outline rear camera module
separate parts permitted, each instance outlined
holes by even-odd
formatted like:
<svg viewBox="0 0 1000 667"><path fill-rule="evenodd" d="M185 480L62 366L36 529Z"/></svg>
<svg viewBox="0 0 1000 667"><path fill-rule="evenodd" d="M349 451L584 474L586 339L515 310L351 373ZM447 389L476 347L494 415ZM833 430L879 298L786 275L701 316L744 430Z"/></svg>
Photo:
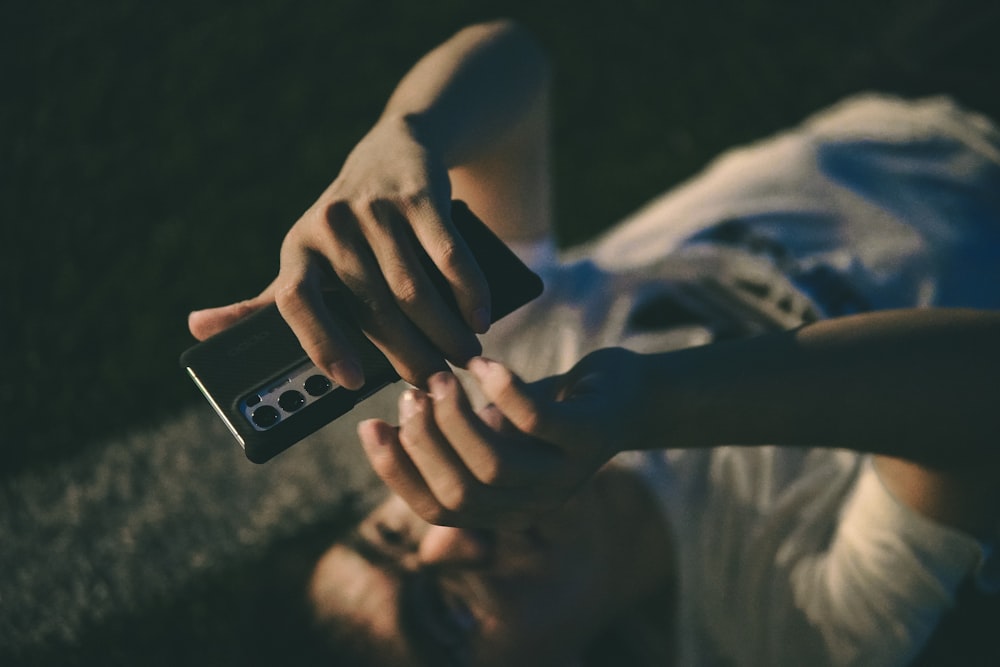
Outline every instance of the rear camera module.
<svg viewBox="0 0 1000 667"><path fill-rule="evenodd" d="M325 394L332 386L331 381L326 377L322 375L314 375L305 380L304 387L307 393L311 396L319 396Z"/></svg>
<svg viewBox="0 0 1000 667"><path fill-rule="evenodd" d="M263 429L269 428L278 422L281 417L279 412L273 407L268 405L264 405L253 411L251 418L254 424Z"/></svg>
<svg viewBox="0 0 1000 667"><path fill-rule="evenodd" d="M299 392L292 389L281 394L278 400L279 407L288 412L293 412L302 407L305 403L305 397Z"/></svg>
<svg viewBox="0 0 1000 667"><path fill-rule="evenodd" d="M309 361L305 361L301 365L275 377L244 395L239 404L239 409L246 420L257 432L266 431L279 423L294 418L312 403L322 400L326 397L334 397L339 386ZM354 397L345 394L345 399ZM336 410L336 404L330 407Z"/></svg>

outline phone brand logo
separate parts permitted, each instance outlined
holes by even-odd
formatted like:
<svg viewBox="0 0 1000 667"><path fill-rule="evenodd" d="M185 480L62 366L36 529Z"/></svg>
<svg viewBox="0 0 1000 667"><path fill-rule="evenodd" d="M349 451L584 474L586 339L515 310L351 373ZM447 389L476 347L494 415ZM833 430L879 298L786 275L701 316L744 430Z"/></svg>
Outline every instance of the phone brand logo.
<svg viewBox="0 0 1000 667"><path fill-rule="evenodd" d="M227 352L227 356L234 357L243 353L264 341L270 337L271 331L260 331L231 348Z"/></svg>

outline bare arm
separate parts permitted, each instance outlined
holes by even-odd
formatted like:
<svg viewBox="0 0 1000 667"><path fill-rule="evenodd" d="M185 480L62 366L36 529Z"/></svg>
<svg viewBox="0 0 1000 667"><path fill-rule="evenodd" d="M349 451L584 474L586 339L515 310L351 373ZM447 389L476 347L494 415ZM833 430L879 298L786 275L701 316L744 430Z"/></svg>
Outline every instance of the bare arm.
<svg viewBox="0 0 1000 667"><path fill-rule="evenodd" d="M322 291L334 284L346 289L353 298L357 320L407 381L423 385L430 373L447 368L446 360L462 365L481 349L475 335L490 327L490 294L479 268L452 226L448 213L451 196L463 198L505 240L528 240L542 236L549 228L549 197L547 133L547 62L533 40L511 22L498 22L466 28L422 58L400 82L378 121L349 155L336 179L289 231L282 246L280 272L272 284L252 300L191 314L188 326L198 339L206 338L270 303L276 303L312 361L345 387L358 388L364 381L355 351L324 310ZM461 310L456 316L437 294L417 258L413 244L420 244L448 281Z"/></svg>
<svg viewBox="0 0 1000 667"><path fill-rule="evenodd" d="M996 530L1000 518L1000 312L931 309L882 312L821 322L787 333L660 356L651 372L669 380L658 384L661 391L650 400L669 408L669 440L685 447L724 444L766 444L843 447L877 454L876 463L883 480L897 498L929 517L980 536Z"/></svg>
<svg viewBox="0 0 1000 667"><path fill-rule="evenodd" d="M387 104L380 122L406 122L425 145L436 146L449 170L453 196L464 200L505 240L532 240L548 234L551 228L551 182L549 148L549 67L544 55L532 39L513 24L503 21L469 27L419 61L399 84Z"/></svg>
<svg viewBox="0 0 1000 667"><path fill-rule="evenodd" d="M655 356L650 373L664 380L654 384L649 402L667 406L676 419L670 439L684 446L731 444L772 444L843 447L907 458L921 463L954 465L979 459L998 443L997 409L1000 366L1000 313L952 309L914 309L872 313L818 322L797 330Z"/></svg>
<svg viewBox="0 0 1000 667"><path fill-rule="evenodd" d="M976 534L996 528L1000 511L1000 345L1000 313L962 310L909 310L867 314L812 324L798 330L656 355L641 355L618 349L602 349L584 358L566 375L526 384L496 362L477 361L470 366L488 398L516 430L489 428L472 412L454 378L444 373L432 377L431 394L414 393L408 417L397 431L383 422L362 423L361 433L375 470L430 521L489 524L522 517L558 504L617 452L630 449L765 444L847 448L876 454L882 477L899 499L932 518ZM523 446L526 435L536 440L530 449Z"/></svg>

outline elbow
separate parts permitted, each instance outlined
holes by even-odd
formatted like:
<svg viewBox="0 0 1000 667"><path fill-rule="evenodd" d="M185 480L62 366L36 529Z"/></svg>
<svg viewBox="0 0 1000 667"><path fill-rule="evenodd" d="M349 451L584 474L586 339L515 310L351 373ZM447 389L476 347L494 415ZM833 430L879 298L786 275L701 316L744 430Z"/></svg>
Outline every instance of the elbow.
<svg viewBox="0 0 1000 667"><path fill-rule="evenodd" d="M471 25L461 30L458 34L474 40L498 45L517 55L517 59L533 71L540 74L542 82L547 85L551 72L551 63L547 52L533 33L515 20L508 18L499 18Z"/></svg>

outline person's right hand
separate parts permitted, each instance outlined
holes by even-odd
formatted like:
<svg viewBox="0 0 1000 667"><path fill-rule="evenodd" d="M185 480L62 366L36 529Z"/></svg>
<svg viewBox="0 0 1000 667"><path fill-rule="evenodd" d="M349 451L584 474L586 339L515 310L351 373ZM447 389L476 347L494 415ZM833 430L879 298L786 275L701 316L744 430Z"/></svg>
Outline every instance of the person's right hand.
<svg viewBox="0 0 1000 667"><path fill-rule="evenodd" d="M482 271L450 221L450 185L446 168L440 157L421 143L404 119L383 118L352 151L337 178L291 228L281 246L279 275L260 295L246 301L192 313L188 320L191 333L201 341L274 301L313 363L346 388L358 389L365 383L357 353L329 315L323 301L324 289L345 289L356 318L367 336L381 349L403 379L422 387L431 374L447 369L446 360L462 365L482 350L474 333L484 333L490 325L490 294ZM418 259L418 243L448 282L460 308L460 315L452 311L438 294Z"/></svg>
<svg viewBox="0 0 1000 667"><path fill-rule="evenodd" d="M375 418L359 424L359 435L373 469L415 512L430 523L497 528L529 525L540 515L559 507L619 451L649 447L662 436L659 428L662 417L649 408L645 357L616 347L592 352L565 374L527 384L498 362L476 358L468 365L490 404L475 413L455 375L438 372L430 378L430 394L410 389L401 396L399 428Z"/></svg>

